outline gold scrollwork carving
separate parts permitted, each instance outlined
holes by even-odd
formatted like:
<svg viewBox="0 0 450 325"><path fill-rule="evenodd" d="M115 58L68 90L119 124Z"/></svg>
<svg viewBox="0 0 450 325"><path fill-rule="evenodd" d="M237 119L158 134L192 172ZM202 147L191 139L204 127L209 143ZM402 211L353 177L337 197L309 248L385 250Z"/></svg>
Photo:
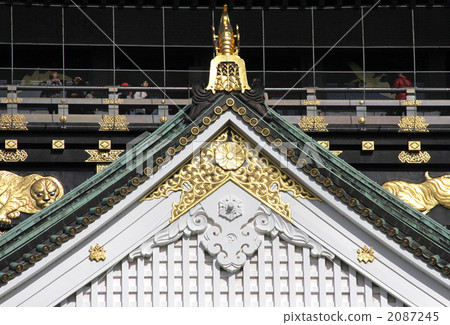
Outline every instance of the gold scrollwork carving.
<svg viewBox="0 0 450 325"><path fill-rule="evenodd" d="M231 181L291 222L291 215L289 204L282 202L280 192L292 192L294 197L299 197L314 200L320 200L317 196L289 176L252 147L244 138L232 129L228 129L223 132L189 161L182 166L171 176L143 197L140 201L157 199L168 196L169 192L175 192L182 191L180 201L173 204L171 223L224 184Z"/></svg>
<svg viewBox="0 0 450 325"><path fill-rule="evenodd" d="M23 177L7 171L0 171L0 223L7 224L11 223L10 218L16 218L20 216L21 212L26 213L35 213L54 202L64 195L64 190L62 185L59 180L53 177L46 177L36 174L27 175Z"/></svg>
<svg viewBox="0 0 450 325"><path fill-rule="evenodd" d="M102 121L98 124L100 124L100 128L99 131L129 131L128 126L129 122L128 124L126 117L122 115L106 115L102 116Z"/></svg>
<svg viewBox="0 0 450 325"><path fill-rule="evenodd" d="M105 260L106 258L106 250L104 246L101 246L97 243L95 247L93 247L91 246L89 250L90 253L89 258L91 261L96 260L94 261L99 262L101 260Z"/></svg>
<svg viewBox="0 0 450 325"><path fill-rule="evenodd" d="M7 104L19 104L23 102L23 99L21 98L16 98L2 97L1 100L2 103Z"/></svg>
<svg viewBox="0 0 450 325"><path fill-rule="evenodd" d="M0 150L0 163L1 161L8 162L14 162L25 161L28 157L28 153L24 150Z"/></svg>
<svg viewBox="0 0 450 325"><path fill-rule="evenodd" d="M106 104L112 105L123 104L124 102L124 100L119 98L114 99L114 98L112 99L103 99L103 103Z"/></svg>
<svg viewBox="0 0 450 325"><path fill-rule="evenodd" d="M328 132L327 128L328 124L324 122L324 117L322 116L303 116L299 124L301 130L305 132Z"/></svg>
<svg viewBox="0 0 450 325"><path fill-rule="evenodd" d="M317 106L321 105L321 101L317 99L313 100L302 100L301 102L303 106Z"/></svg>
<svg viewBox="0 0 450 325"><path fill-rule="evenodd" d="M420 106L422 103L422 101L420 100L402 100L401 103L402 106Z"/></svg>
<svg viewBox="0 0 450 325"><path fill-rule="evenodd" d="M87 149L88 150L85 150L90 156L85 162L105 163L110 162L108 163L113 162L119 158L119 155L125 150L113 150L105 151L101 150Z"/></svg>
<svg viewBox="0 0 450 325"><path fill-rule="evenodd" d="M357 249L358 257L358 261L361 262L367 263L369 262L373 262L374 258L374 250L371 246L370 248L365 245L363 246L365 247Z"/></svg>
<svg viewBox="0 0 450 325"><path fill-rule="evenodd" d="M398 158L402 163L417 163L415 164L423 163L427 163L431 158L430 154L427 151L409 152L402 151L399 155Z"/></svg>
<svg viewBox="0 0 450 325"><path fill-rule="evenodd" d="M25 116L21 114L4 114L0 116L0 130L27 130L29 129L25 126L29 123L25 120Z"/></svg>
<svg viewBox="0 0 450 325"><path fill-rule="evenodd" d="M444 175L439 177L433 178L430 177L428 171L425 174L426 181L418 184L404 181L391 181L387 182L382 185L386 190L398 197L418 210L426 214L432 209L439 204L450 210L450 175Z"/></svg>
<svg viewBox="0 0 450 325"><path fill-rule="evenodd" d="M400 129L399 130L398 132L430 132L427 128L429 124L425 124L425 120L424 117L420 116L406 116L401 118L398 125Z"/></svg>

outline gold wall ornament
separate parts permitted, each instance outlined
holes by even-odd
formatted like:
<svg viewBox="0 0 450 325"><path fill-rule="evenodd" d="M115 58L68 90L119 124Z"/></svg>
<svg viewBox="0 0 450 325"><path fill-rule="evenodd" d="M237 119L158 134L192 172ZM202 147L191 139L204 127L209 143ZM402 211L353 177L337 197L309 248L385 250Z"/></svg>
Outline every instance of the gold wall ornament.
<svg viewBox="0 0 450 325"><path fill-rule="evenodd" d="M398 158L402 163L413 163L417 164L422 163L427 163L431 158L430 154L427 151L409 152L402 151L399 155Z"/></svg>
<svg viewBox="0 0 450 325"><path fill-rule="evenodd" d="M128 124L126 117L122 115L102 115L102 121L98 124L100 124L100 128L99 131L129 131L128 126L129 122Z"/></svg>
<svg viewBox="0 0 450 325"><path fill-rule="evenodd" d="M35 213L62 197L64 194L64 188L58 179L49 176L45 177L38 174L32 174L23 177L7 171L0 171L0 223L7 224L11 223L10 218L16 218L20 216L21 212L28 213Z"/></svg>
<svg viewBox="0 0 450 325"><path fill-rule="evenodd" d="M367 247L367 245L364 245L364 247L357 250L358 256L358 261L361 262L367 263L369 262L373 262L374 258L374 251L372 247Z"/></svg>
<svg viewBox="0 0 450 325"><path fill-rule="evenodd" d="M17 98L19 97L15 98L3 97L2 96L1 101L4 104L19 104L23 102L23 99L21 98Z"/></svg>
<svg viewBox="0 0 450 325"><path fill-rule="evenodd" d="M280 192L292 192L293 196L314 200L321 200L305 187L293 179L251 146L242 136L232 129L227 129L212 141L196 155L182 166L172 175L144 196L140 201L151 200L167 197L170 192L182 191L179 203L173 203L171 222L178 218L228 181L231 181L279 214L291 222L291 212L288 203L282 202Z"/></svg>
<svg viewBox="0 0 450 325"><path fill-rule="evenodd" d="M427 128L429 124L425 124L425 120L424 117L420 116L406 116L401 118L398 125L400 129L399 130L398 132L430 132Z"/></svg>
<svg viewBox="0 0 450 325"><path fill-rule="evenodd" d="M65 140L61 140L53 139L52 142L52 149L57 150L61 150L65 149Z"/></svg>
<svg viewBox="0 0 450 325"><path fill-rule="evenodd" d="M109 164L97 164L96 167L96 173L102 172L101 171L109 166Z"/></svg>
<svg viewBox="0 0 450 325"><path fill-rule="evenodd" d="M422 103L422 101L420 100L402 100L401 103L402 106L420 106Z"/></svg>
<svg viewBox="0 0 450 325"><path fill-rule="evenodd" d="M5 142L5 149L9 150L13 149L17 149L18 147L18 140L14 139L6 139Z"/></svg>
<svg viewBox="0 0 450 325"><path fill-rule="evenodd" d="M319 144L323 147L327 149L330 149L330 145L329 141L318 141Z"/></svg>
<svg viewBox="0 0 450 325"><path fill-rule="evenodd" d="M331 150L331 151L334 155L338 156L344 151L335 150Z"/></svg>
<svg viewBox="0 0 450 325"><path fill-rule="evenodd" d="M97 243L95 247L93 247L91 246L89 250L90 253L89 258L92 262L94 259L97 263L98 262L101 260L105 260L106 258L106 248L105 250L104 246L101 246Z"/></svg>
<svg viewBox="0 0 450 325"><path fill-rule="evenodd" d="M362 141L362 150L365 151L373 151L375 149L374 145L374 141Z"/></svg>
<svg viewBox="0 0 450 325"><path fill-rule="evenodd" d="M29 122L26 122L25 116L22 114L2 114L0 117L0 130L28 130L26 126Z"/></svg>
<svg viewBox="0 0 450 325"><path fill-rule="evenodd" d="M106 104L113 105L122 104L124 103L124 99L117 98L113 98L111 99L103 99L103 103Z"/></svg>
<svg viewBox="0 0 450 325"><path fill-rule="evenodd" d="M104 163L109 162L109 163L113 162L119 158L119 155L125 150L112 150L106 151L102 150L86 149L88 150L84 150L91 156L84 162L86 162Z"/></svg>
<svg viewBox="0 0 450 325"><path fill-rule="evenodd" d="M419 141L408 141L408 150L413 151L420 151L421 149L421 142Z"/></svg>
<svg viewBox="0 0 450 325"><path fill-rule="evenodd" d="M245 65L245 61L239 57L240 37L238 25L236 28L236 34L234 34L233 30L227 10L227 5L224 5L217 36L215 33L215 29L213 26L213 44L216 56L211 60L209 82L205 90L210 90L214 93L217 91L240 91L243 93L247 90L251 89L248 83Z"/></svg>
<svg viewBox="0 0 450 325"><path fill-rule="evenodd" d="M327 128L328 124L324 122L324 117L322 116L302 116L299 125L301 130L305 132L328 132Z"/></svg>
<svg viewBox="0 0 450 325"><path fill-rule="evenodd" d="M437 205L441 205L450 210L450 175L444 175L439 177L433 178L430 177L428 171L424 174L426 179L423 183L417 184L404 181L391 181L387 182L382 185L386 190L398 197L418 210L426 214Z"/></svg>
<svg viewBox="0 0 450 325"><path fill-rule="evenodd" d="M302 100L301 102L303 106L317 106L321 105L321 101L317 99L313 100Z"/></svg>
<svg viewBox="0 0 450 325"><path fill-rule="evenodd" d="M28 153L24 150L20 150L0 150L0 163L1 161L8 162L17 162L21 161L21 162L25 161L28 157Z"/></svg>
<svg viewBox="0 0 450 325"><path fill-rule="evenodd" d="M111 140L99 140L98 143L98 149L103 150L111 150Z"/></svg>

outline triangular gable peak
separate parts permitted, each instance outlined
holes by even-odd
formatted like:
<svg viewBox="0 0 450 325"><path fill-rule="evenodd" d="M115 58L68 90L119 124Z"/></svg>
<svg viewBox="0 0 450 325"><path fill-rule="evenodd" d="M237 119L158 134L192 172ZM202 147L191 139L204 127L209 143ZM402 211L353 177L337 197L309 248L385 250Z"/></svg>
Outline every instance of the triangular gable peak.
<svg viewBox="0 0 450 325"><path fill-rule="evenodd" d="M337 258L367 279L399 301L408 305L448 305L444 291L448 290L448 282L436 269L428 267L373 225L374 205L371 200L358 200L348 197L344 181L332 175L324 177L319 170L327 171L323 166L332 164L333 155L312 142L305 135L294 142L284 139L299 131L287 128L281 133L278 123L284 123L275 114L272 122L268 123L235 96L227 95L221 97L192 122L186 125L181 114L158 133L143 140L134 149L104 171L105 179L100 172L95 183L90 182L90 191L81 192L76 188L77 197L69 195L31 218L42 218L43 222L54 227L33 240L33 229L28 230L28 252L41 260L18 277L2 287L2 305L53 305L61 303L73 293L92 281L124 259L132 258L132 263L145 263L156 256L148 253L157 247L176 245L176 239L185 238L195 235L203 255L221 261L216 267L237 276L258 256L261 245L271 238L286 241L296 247L308 249L308 254L313 258L333 260ZM290 219L269 205L271 200L262 199L230 179L173 220L173 209L192 188L187 183L182 191L170 191L167 196L145 200L197 158L201 152L221 139L224 134L228 137L222 144L233 138L241 145L248 144L247 150L258 149L258 159L267 159L266 167L272 164L291 180L289 184L302 189L304 195L295 195L295 191L285 191L275 183L269 187L277 193L280 206L288 206L291 212ZM228 225L240 223L239 227L231 227L235 233L246 221L256 233L254 251L243 250L243 256L232 262L223 260L220 252L208 247L208 227L200 231L195 227L195 214L208 216L209 227ZM64 219L63 210L86 201L83 209L71 211L76 222L61 229L75 228L75 232L61 234L54 220ZM366 264L358 261L358 251L365 245L374 249L375 260ZM106 259L98 262L90 261L89 252L97 243L106 249ZM16 238L6 248L14 253L23 255L24 249L17 244L21 238ZM130 182L122 186L124 177L114 182L113 174L120 175L126 171ZM252 213L239 215L240 201L246 210L252 205ZM48 246L48 251L29 250L34 244L40 248ZM233 232L224 234L228 240L234 240ZM132 176L139 168L143 171L141 175ZM224 162L221 166L237 167ZM19 260L17 264L24 265L27 261ZM214 166L223 169L218 162ZM157 154L148 156L147 151Z"/></svg>

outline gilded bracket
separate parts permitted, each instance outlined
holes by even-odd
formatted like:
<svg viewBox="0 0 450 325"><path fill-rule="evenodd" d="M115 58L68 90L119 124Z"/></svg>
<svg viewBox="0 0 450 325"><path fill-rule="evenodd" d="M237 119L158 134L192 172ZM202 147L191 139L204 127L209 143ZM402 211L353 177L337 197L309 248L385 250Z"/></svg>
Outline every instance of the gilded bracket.
<svg viewBox="0 0 450 325"><path fill-rule="evenodd" d="M25 120L25 116L22 114L4 114L0 116L0 130L27 130L29 129L25 126L29 123Z"/></svg>

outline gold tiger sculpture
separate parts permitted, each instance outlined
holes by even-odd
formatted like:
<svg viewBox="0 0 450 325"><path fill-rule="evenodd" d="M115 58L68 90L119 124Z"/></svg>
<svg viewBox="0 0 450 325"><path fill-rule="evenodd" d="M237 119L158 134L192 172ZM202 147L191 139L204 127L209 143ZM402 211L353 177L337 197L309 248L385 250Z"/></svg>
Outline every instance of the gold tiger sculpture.
<svg viewBox="0 0 450 325"><path fill-rule="evenodd" d="M7 171L0 171L0 224L11 224L11 219L19 217L21 213L35 213L59 199L64 195L64 190L62 185L59 180L53 177L44 177L38 174L32 174L23 177Z"/></svg>
<svg viewBox="0 0 450 325"><path fill-rule="evenodd" d="M444 175L440 177L432 178L430 177L428 171L425 174L426 181L419 184L411 183L404 181L388 181L381 186L402 200L425 214L429 213L429 211L439 204L450 210L450 175Z"/></svg>

